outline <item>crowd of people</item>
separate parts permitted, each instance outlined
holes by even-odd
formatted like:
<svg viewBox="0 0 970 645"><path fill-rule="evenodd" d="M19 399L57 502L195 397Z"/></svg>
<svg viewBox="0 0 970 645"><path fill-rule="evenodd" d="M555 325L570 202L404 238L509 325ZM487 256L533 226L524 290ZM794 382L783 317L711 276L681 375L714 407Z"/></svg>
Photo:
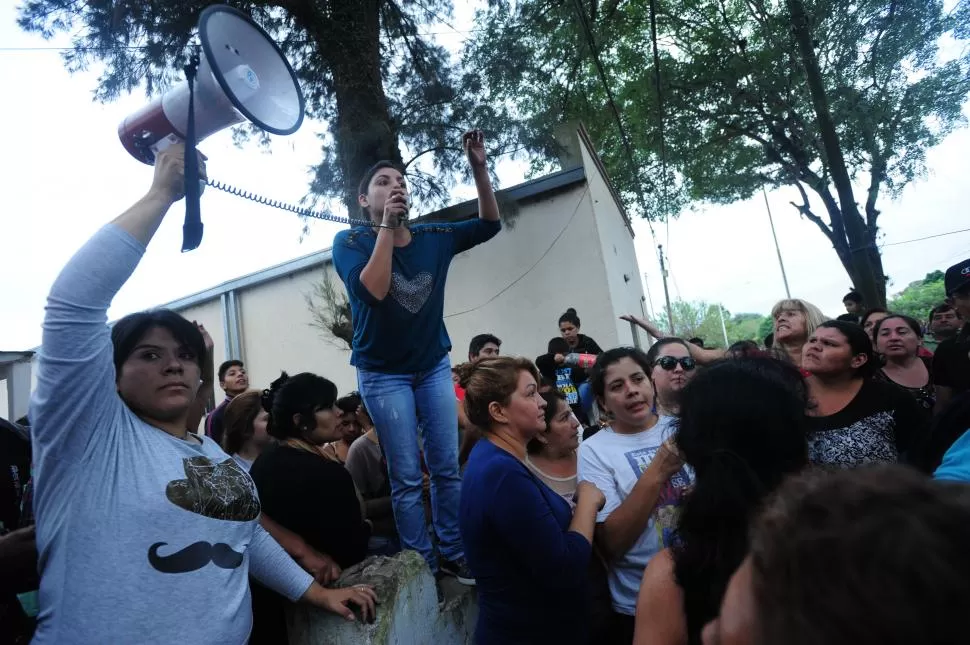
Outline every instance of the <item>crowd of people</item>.
<svg viewBox="0 0 970 645"><path fill-rule="evenodd" d="M286 374L253 390L243 361L212 365L213 342L204 328L166 309L135 313L108 327L106 309L137 265L164 215L182 195L183 149L176 145L160 154L149 194L94 236L65 267L50 291L30 417L4 425L0 440L14 485L0 487L0 638L33 642L286 643L286 606L301 601L354 620L371 621L381 609L370 585L340 586L342 572L370 556L416 550L434 575L477 587L480 611L474 637L480 645L593 643L611 645L934 644L967 642L962 613L970 594L970 382L970 258L946 270L946 296L924 321L866 306L855 290L844 298L847 313L834 321L803 299L783 299L772 308L772 336L719 349L664 333L646 319L623 316L656 338L649 348L602 347L584 333L575 308L560 315L557 334L536 359L503 355L501 338L487 332L470 339L467 361L452 367L443 315L446 275L453 255L487 242L502 228L479 130L462 138L479 196L479 218L457 223L410 223L406 181L400 167L382 161L361 177L358 203L373 225L342 231L334 241L333 262L349 294L354 327L352 359L359 388L343 394L324 374ZM226 397L202 419L217 383Z"/></svg>

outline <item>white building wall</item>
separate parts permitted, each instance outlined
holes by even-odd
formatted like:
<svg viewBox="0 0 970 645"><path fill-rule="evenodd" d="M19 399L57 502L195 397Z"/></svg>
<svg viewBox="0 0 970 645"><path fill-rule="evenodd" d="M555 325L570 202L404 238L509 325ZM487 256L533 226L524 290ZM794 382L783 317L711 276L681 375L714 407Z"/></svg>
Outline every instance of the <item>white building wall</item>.
<svg viewBox="0 0 970 645"><path fill-rule="evenodd" d="M319 330L311 325L312 319L306 299L308 294L312 294L316 283L323 279L325 273L339 285L339 280L333 272L332 264L328 263L244 290L238 293L244 358L252 387L265 388L284 370L291 374L307 371L314 372L335 382L340 392L345 393L357 388L355 370L349 365L350 353L340 341L329 339Z"/></svg>
<svg viewBox="0 0 970 645"><path fill-rule="evenodd" d="M604 176L597 169L597 162L584 140L580 146L591 195L598 241L604 278L609 296L610 325L614 333L613 339L609 345L600 343L604 349L617 345L638 345L646 349L648 340L643 332L633 328L628 322L620 320L619 316L626 314L642 315L643 290L632 234Z"/></svg>
<svg viewBox="0 0 970 645"><path fill-rule="evenodd" d="M489 242L456 257L452 264L445 300L445 321L454 347L451 356L453 365L467 360L468 343L478 333L493 333L503 340L502 352L507 355L520 355L532 359L545 352L549 339L559 335L558 318L569 307L575 308L582 320L582 331L605 345L616 343L615 328L612 322L600 248L595 239L596 231L589 191L583 182L556 194L521 205L519 215Z"/></svg>
<svg viewBox="0 0 970 645"><path fill-rule="evenodd" d="M15 421L28 413L29 398L31 390L31 367L30 356L20 359L0 364L0 417L10 420Z"/></svg>
<svg viewBox="0 0 970 645"><path fill-rule="evenodd" d="M224 335L223 330L222 309L220 300L216 298L190 307L178 310L180 314L187 319L203 325L214 341L213 356L215 370L227 358L227 340ZM215 393L215 398L217 402L222 400L223 396L216 382Z"/></svg>

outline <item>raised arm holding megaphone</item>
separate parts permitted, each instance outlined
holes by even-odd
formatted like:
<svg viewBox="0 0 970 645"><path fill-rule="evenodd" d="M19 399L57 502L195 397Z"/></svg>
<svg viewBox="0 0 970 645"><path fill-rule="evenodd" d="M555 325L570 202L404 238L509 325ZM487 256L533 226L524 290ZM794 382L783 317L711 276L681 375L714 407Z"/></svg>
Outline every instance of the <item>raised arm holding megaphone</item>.
<svg viewBox="0 0 970 645"><path fill-rule="evenodd" d="M137 159L153 165L157 154L174 143L185 142L190 151L201 141L220 130L247 121L272 134L287 135L298 131L304 117L305 100L294 71L277 45L250 17L236 9L221 4L207 7L201 14L198 25L200 51L197 59L187 67L187 79L124 120L119 127L119 136L125 149ZM186 180L192 184L185 189L187 213L182 251L197 249L202 237L198 181L193 163L194 155L189 155L186 166Z"/></svg>

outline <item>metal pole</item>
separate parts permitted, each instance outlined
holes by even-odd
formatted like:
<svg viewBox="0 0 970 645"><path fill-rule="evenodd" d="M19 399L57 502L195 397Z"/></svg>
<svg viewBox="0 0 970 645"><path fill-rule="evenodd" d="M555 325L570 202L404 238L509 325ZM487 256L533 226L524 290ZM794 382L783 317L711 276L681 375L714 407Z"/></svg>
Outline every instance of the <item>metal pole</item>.
<svg viewBox="0 0 970 645"><path fill-rule="evenodd" d="M730 346L727 335L725 322L723 314L723 308L719 302L717 306L718 308L719 316L725 345L725 349Z"/></svg>
<svg viewBox="0 0 970 645"><path fill-rule="evenodd" d="M791 296L786 273L776 234L770 207L767 197L766 190L762 184L763 197L765 202L772 234L776 250L779 263L784 284L787 298L791 300Z"/></svg>
<svg viewBox="0 0 970 645"><path fill-rule="evenodd" d="M658 245L660 267L663 281L664 291L669 328L669 332L672 336L676 334L674 327L672 309L670 300L667 280L668 274L664 261L663 250L663 245Z"/></svg>
<svg viewBox="0 0 970 645"><path fill-rule="evenodd" d="M652 297L649 286L648 274L644 272L643 276L646 293L647 297L648 309L649 318L653 319L655 315L655 310L652 301Z"/></svg>

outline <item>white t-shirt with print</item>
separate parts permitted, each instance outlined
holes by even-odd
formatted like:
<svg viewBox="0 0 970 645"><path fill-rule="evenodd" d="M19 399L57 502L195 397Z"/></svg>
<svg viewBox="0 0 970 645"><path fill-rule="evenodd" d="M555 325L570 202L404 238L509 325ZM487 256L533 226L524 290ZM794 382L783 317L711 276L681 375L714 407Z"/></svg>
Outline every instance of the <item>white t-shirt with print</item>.
<svg viewBox="0 0 970 645"><path fill-rule="evenodd" d="M597 517L597 523L603 523L630 494L642 473L646 470L662 443L674 433L673 417L661 417L653 428L634 434L618 434L610 428L604 428L582 443L579 450L578 479L594 483L604 494L607 501ZM677 524L677 514L684 491L693 479L692 471L685 466L672 477L663 488L644 532L624 556L610 562L609 583L614 610L625 615L634 615L637 597L644 569L654 555L671 544Z"/></svg>

